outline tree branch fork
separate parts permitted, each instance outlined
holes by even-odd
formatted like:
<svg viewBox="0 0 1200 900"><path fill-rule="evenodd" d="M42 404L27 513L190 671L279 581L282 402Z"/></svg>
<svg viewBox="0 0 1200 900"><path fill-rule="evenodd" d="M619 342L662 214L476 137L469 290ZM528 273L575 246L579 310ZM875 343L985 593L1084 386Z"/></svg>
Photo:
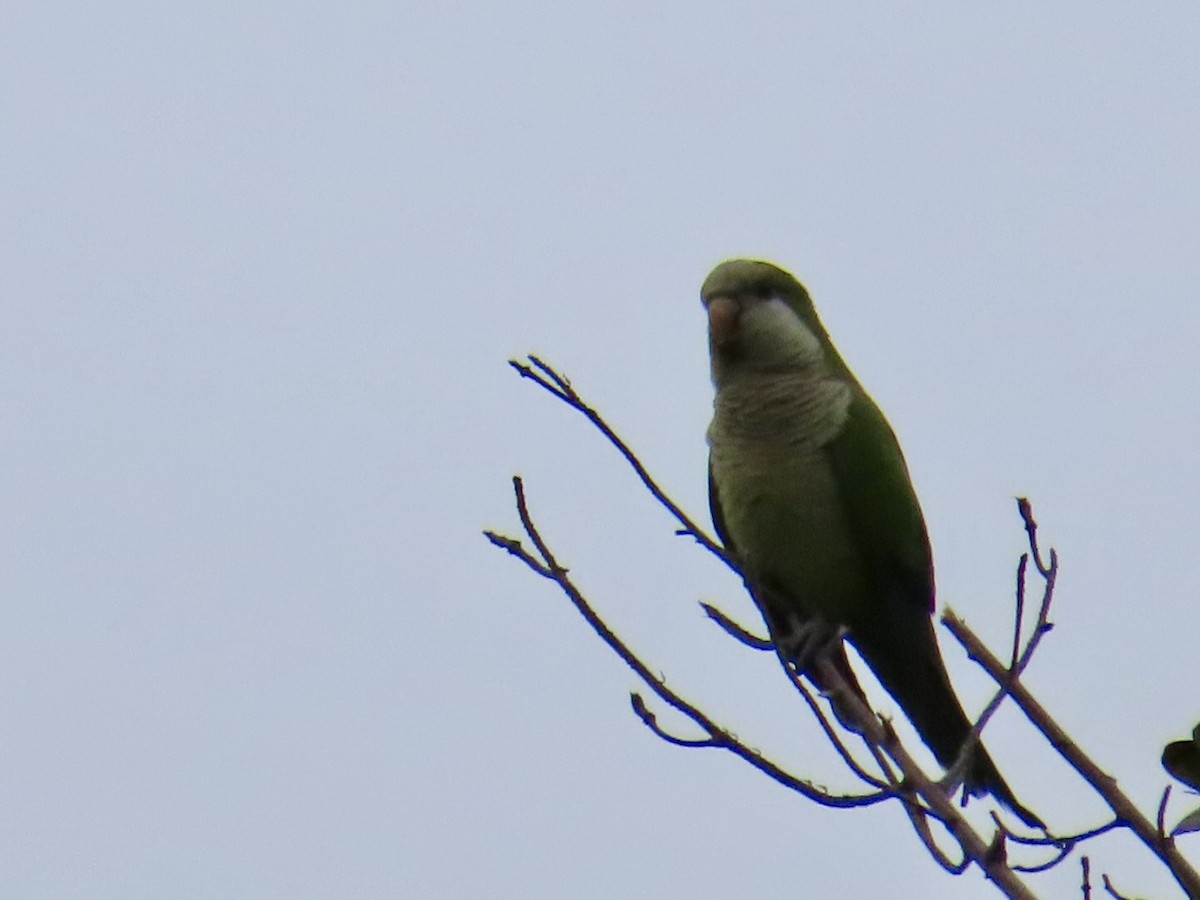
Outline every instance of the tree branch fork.
<svg viewBox="0 0 1200 900"><path fill-rule="evenodd" d="M537 575L555 584L597 635L636 674L652 695L695 726L699 734L685 737L663 726L642 692L630 693L634 713L653 734L671 745L690 749L709 748L727 751L786 788L824 807L850 809L887 802L900 802L920 842L945 871L958 875L974 865L1007 897L1035 897L1021 876L1057 867L1085 842L1116 829L1128 830L1162 861L1189 897L1200 898L1200 877L1178 850L1163 826L1170 787L1160 802L1157 821L1151 823L1117 787L1117 783L1086 756L1019 681L1052 625L1050 614L1059 561L1053 548L1043 557L1030 503L1022 497L1017 503L1030 548L1018 559L1013 637L1007 664L1002 663L951 609L943 613L942 624L997 684L997 691L974 724L971 738L942 783L929 778L903 747L890 722L867 707L843 682L835 666L818 656L822 684L838 696L839 711L850 710L852 731L840 728L809 681L775 651L773 644L732 620L712 604L701 603L704 613L728 635L751 649L773 652L790 682L862 789L854 793L834 793L790 772L745 743L670 686L615 633L584 596L539 529L530 509L524 481L516 475L511 482L523 538L485 531L483 536ZM1007 699L1016 704L1050 743L1108 804L1114 818L1077 835L1020 834L993 811L991 834L984 835L967 821L953 797L973 746L989 719ZM524 361L510 360L513 370L583 415L625 459L645 488L679 525L675 533L689 537L741 576L737 561L664 493L632 450L562 374L534 355ZM1026 587L1030 563L1041 583L1041 595L1032 625L1026 625ZM1041 850L1043 860L1020 865L1009 860L1009 844ZM1083 856L1083 895L1090 896L1089 865ZM868 755L870 763L856 757L852 742ZM1105 889L1119 898L1106 874ZM947 835L953 849L942 848Z"/></svg>

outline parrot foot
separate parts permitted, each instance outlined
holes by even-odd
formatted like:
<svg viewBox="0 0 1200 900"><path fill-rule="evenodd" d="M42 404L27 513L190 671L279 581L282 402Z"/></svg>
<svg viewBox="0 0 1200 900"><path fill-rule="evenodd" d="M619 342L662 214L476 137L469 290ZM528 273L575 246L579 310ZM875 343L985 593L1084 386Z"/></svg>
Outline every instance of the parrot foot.
<svg viewBox="0 0 1200 900"><path fill-rule="evenodd" d="M842 641L847 631L844 626L835 625L819 617L801 617L792 613L771 633L781 655L798 674L809 678L831 705L832 710L839 723L849 731L860 735L864 733L859 717L869 706L849 664Z"/></svg>
<svg viewBox="0 0 1200 900"><path fill-rule="evenodd" d="M822 655L832 653L840 645L845 629L817 617L801 617L789 614L774 636L775 641L785 659L792 664L799 674L810 673Z"/></svg>

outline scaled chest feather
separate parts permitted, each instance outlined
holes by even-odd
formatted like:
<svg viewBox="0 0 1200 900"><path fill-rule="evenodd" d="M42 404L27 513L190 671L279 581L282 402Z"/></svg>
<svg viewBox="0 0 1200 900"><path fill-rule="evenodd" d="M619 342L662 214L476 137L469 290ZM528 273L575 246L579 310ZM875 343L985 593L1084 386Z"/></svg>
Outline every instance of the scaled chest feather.
<svg viewBox="0 0 1200 900"><path fill-rule="evenodd" d="M839 434L852 400L849 386L832 378L800 384L776 385L773 391L719 391L709 432L710 460L726 529L744 564L758 577L788 587L796 602L840 614L856 603L860 588L861 560L847 521L827 445Z"/></svg>

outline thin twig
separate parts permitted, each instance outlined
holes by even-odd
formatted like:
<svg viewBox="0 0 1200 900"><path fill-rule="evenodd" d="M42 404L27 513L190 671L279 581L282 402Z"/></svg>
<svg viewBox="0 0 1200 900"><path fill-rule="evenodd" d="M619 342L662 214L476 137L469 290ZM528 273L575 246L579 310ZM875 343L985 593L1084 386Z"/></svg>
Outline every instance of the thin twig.
<svg viewBox="0 0 1200 900"><path fill-rule="evenodd" d="M1051 548L1049 565L1041 560L1036 534L1038 526L1032 515L1032 506L1026 497L1017 498L1018 508L1028 535L1029 544L1032 549L1035 565L1044 578L1050 579L1052 572L1057 570L1057 562L1055 549Z"/></svg>
<svg viewBox="0 0 1200 900"><path fill-rule="evenodd" d="M1034 865L1014 865L1015 870L1026 873L1036 873L1049 870L1062 862L1075 850L1078 845L1113 830L1126 827L1124 823L1116 818L1103 825L1074 835L1063 836L1059 835L1040 837L1030 837L1009 833L1009 838L1012 842L1031 847L1053 847L1055 852L1051 857L1042 863Z"/></svg>
<svg viewBox="0 0 1200 900"><path fill-rule="evenodd" d="M817 657L822 681L841 689L844 694L843 701L869 746L875 749L882 748L904 775L904 782L896 784L890 769L881 758L879 762L893 784L892 789L904 802L905 808L916 826L916 817L933 816L947 829L965 856L961 863L950 861L937 846L926 828L916 827L917 833L935 858L948 872L957 873L965 869L968 860L978 865L986 877L1011 897L1029 897L1033 896L1008 865L996 843L988 844L968 824L959 809L939 784L928 777L907 752L892 729L870 710L859 696L842 683L842 675L827 657ZM791 668L780 654L780 661L790 673ZM925 805L918 804L914 796L919 796Z"/></svg>
<svg viewBox="0 0 1200 900"><path fill-rule="evenodd" d="M998 684L1007 685L1007 691L1017 705L1054 748L1106 801L1121 824L1133 831L1146 847L1160 858L1190 897L1200 897L1200 875L1179 852L1172 840L1161 835L1155 823L1146 818L1119 788L1115 778L1106 774L1092 759L1085 754L1021 683L1010 681L1008 671L975 634L950 610L942 616L943 623L969 654Z"/></svg>
<svg viewBox="0 0 1200 900"><path fill-rule="evenodd" d="M567 378L561 375L537 356L530 354L528 364L509 359L509 365L524 378L531 380L585 416L618 451L635 472L639 479L655 499L672 514L682 527L684 531L735 571L739 571L736 564L722 546L713 539L671 500L658 485L632 450L615 432L608 424L574 389Z"/></svg>
<svg viewBox="0 0 1200 900"><path fill-rule="evenodd" d="M909 757L891 729L850 690L846 702L863 708L858 716L866 740L889 783L868 796L836 796L816 789L812 784L790 775L746 745L672 690L637 657L596 614L549 549L529 514L520 477L514 479L517 509L523 527L537 554L530 552L521 541L486 531L488 539L521 561L535 573L555 582L593 629L659 698L699 726L709 736L696 739L682 738L663 730L638 694L631 699L636 713L653 733L668 742L687 747L717 747L728 750L778 782L823 805L846 808L871 804L899 796L917 831L936 858L949 871L961 872L970 861L979 864L986 876L1011 897L1033 897L1005 860L1004 830L988 845L970 828L939 784L931 781ZM515 370L584 415L623 456L652 495L696 541L738 573L737 562L666 496L631 450L594 409L584 402L567 379L534 355L527 364L509 361ZM965 856L960 864L947 859L928 836L927 818L937 818L955 839ZM708 613L733 636L754 647L758 639L722 615L718 618ZM1056 570L1057 558L1052 550L1048 566L1035 553L1034 560L1043 577ZM830 733L834 730L811 694L802 692ZM883 748L905 776L899 783L879 748ZM1040 621L1022 657L1025 663L1041 634ZM840 672L822 673L823 684L838 685ZM1013 667L1013 680L1023 667L1019 659ZM1030 518L1026 523L1032 540L1034 527Z"/></svg>
<svg viewBox="0 0 1200 900"><path fill-rule="evenodd" d="M776 648L770 640L759 637L741 626L712 604L701 602L700 604L706 615L732 637L741 643L753 649L763 651L772 651Z"/></svg>
<svg viewBox="0 0 1200 900"><path fill-rule="evenodd" d="M1012 654L1010 662L1010 668L1015 669L1021 655L1021 638L1023 627L1025 600L1026 573L1028 561L1028 554L1023 553L1019 559L1017 575L1015 622L1013 637Z"/></svg>
<svg viewBox="0 0 1200 900"><path fill-rule="evenodd" d="M1030 551L1021 555L1018 564L1016 582L1016 609L1011 662L1003 679L998 679L999 689L976 719L951 771L956 772L964 771L986 725L997 711L1031 661L1043 638L1053 627L1049 621L1049 613L1053 599L1058 569L1058 559L1054 549L1050 549L1050 561L1048 565L1043 563L1036 537L1037 526L1032 514L1032 509L1027 499L1018 497L1018 508L1028 536ZM1041 600L1036 621L1025 646L1021 649L1021 637L1026 601L1026 578L1028 562L1031 556L1044 583ZM943 620L955 614L948 608L943 616ZM1011 835L1016 834L1005 825L1005 829Z"/></svg>
<svg viewBox="0 0 1200 900"><path fill-rule="evenodd" d="M690 748L715 747L719 746L711 737L698 739L685 739L669 733L658 724L656 716L648 709L642 696L637 692L631 692L630 697L632 707L635 713L651 731L668 743L678 746Z"/></svg>
<svg viewBox="0 0 1200 900"><path fill-rule="evenodd" d="M1116 900L1135 900L1135 898L1128 897L1118 892L1107 874L1102 874L1102 882L1108 894Z"/></svg>
<svg viewBox="0 0 1200 900"><path fill-rule="evenodd" d="M519 559L533 571L554 582L569 599L588 624L660 699L697 724L712 740L694 746L718 747L734 754L782 785L822 805L837 808L851 808L874 804L886 799L886 795L835 795L822 791L806 781L797 778L741 742L695 706L671 689L625 644L598 615L572 581L566 568L561 566L540 533L529 512L522 479L517 475L513 480L517 510L523 528L537 551L540 561L531 554L521 542L489 531L484 533L489 540Z"/></svg>
<svg viewBox="0 0 1200 900"><path fill-rule="evenodd" d="M1125 827L1125 823L1119 819L1113 818L1104 824L1077 833L1064 835L1058 834L1036 837L1016 835L1011 835L1012 841L1029 846L1057 846L1072 845L1088 841L1114 830Z"/></svg>
<svg viewBox="0 0 1200 900"><path fill-rule="evenodd" d="M885 781L867 772L850 751L841 735L830 720L824 708L820 705L803 679L772 645L772 649L775 653L793 687L800 695L816 718L823 732L852 773L884 797L900 795L896 789L898 782L882 758L876 755L876 760L884 774ZM868 741L868 745L874 754L878 754L878 749Z"/></svg>
<svg viewBox="0 0 1200 900"><path fill-rule="evenodd" d="M1167 840L1165 821L1166 812L1172 787L1169 783L1164 790L1158 807L1156 820L1158 835L1160 839Z"/></svg>

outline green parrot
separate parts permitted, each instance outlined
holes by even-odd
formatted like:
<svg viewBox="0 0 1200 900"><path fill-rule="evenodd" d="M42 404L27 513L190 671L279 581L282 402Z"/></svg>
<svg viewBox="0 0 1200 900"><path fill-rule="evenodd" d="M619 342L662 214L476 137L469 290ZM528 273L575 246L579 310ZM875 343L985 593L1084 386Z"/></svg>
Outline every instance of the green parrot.
<svg viewBox="0 0 1200 900"><path fill-rule="evenodd" d="M708 431L710 507L719 537L740 563L748 585L783 656L825 690L811 663L816 652L826 653L849 687L861 695L840 639L844 633L902 709L943 766L952 766L972 727L954 693L937 645L932 622L934 587L932 556L924 521L899 444L886 419L835 349L805 289L792 275L765 261L734 259L716 266L700 291L708 316L714 412ZM1033 828L1044 828L1038 817L1019 804L986 751L979 745L966 768L963 787L971 795L991 794Z"/></svg>

